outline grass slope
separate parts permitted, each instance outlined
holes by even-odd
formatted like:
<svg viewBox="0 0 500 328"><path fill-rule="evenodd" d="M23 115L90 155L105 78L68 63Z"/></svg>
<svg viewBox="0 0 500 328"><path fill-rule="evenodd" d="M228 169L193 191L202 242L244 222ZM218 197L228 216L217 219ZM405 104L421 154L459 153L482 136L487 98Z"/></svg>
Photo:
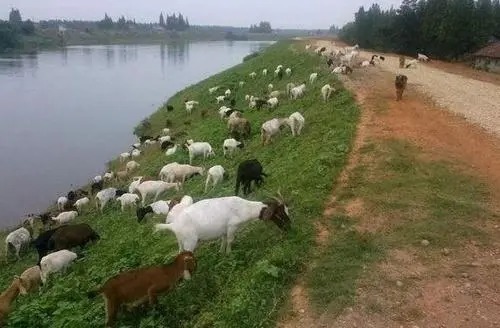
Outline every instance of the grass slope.
<svg viewBox="0 0 500 328"><path fill-rule="evenodd" d="M174 133L187 132L186 138L211 142L217 155L203 163L198 158L193 164L203 164L206 168L221 163L229 172L231 178L208 193L203 195L204 178L194 178L184 186L184 191L198 200L203 198L232 195L234 191L235 169L240 161L251 158L260 159L268 176L262 188L250 195L250 199L261 200L280 187L290 206L293 231L284 236L272 223L254 222L238 232L231 255L219 254L219 242L203 243L197 250L198 268L191 281L182 283L176 290L161 298L159 308L138 313L123 313L119 316L121 327L268 327L274 324L277 306L284 298L291 283L306 261L314 244L313 221L321 216L324 202L332 190L332 183L342 169L354 135L359 112L350 94L344 90L327 70L321 57L304 53L302 43L281 42L269 48L261 55L179 92L169 101L176 109L168 114L163 107L151 116L149 133L159 133L169 118ZM84 251L85 255L62 276L53 276L49 284L38 294L20 298L10 318L8 327L101 327L104 320L104 305L102 299L88 300L85 292L101 285L108 277L130 268L168 262L178 252L175 237L168 233L152 234L152 225L164 218L148 218L146 223L139 224L133 213L121 213L115 203L101 215L92 210L77 220L90 223L101 235L101 241ZM228 137L226 125L218 116L214 97L208 95L208 88L220 84L236 93L237 106L252 123L253 135L243 151L228 160L222 157L222 141ZM277 89L284 90L287 82L307 81L310 72L319 72L319 77L314 86L310 86L304 98L293 102L285 99L275 112L247 110L244 94L261 95L271 82ZM270 146L260 146L259 127L267 119L288 115L298 110L306 117L306 126L301 137L293 139L288 129L282 132ZM139 174L157 175L162 166L171 161L187 162L187 154L182 150L168 160L158 149L150 149L139 160L141 165ZM0 286L6 287L13 276L36 262L35 254L31 253L21 261L4 266L0 273ZM266 77L259 76L265 66L271 71L279 64L293 68L292 76L279 81L270 74ZM320 87L329 82L340 89L326 105L320 99ZM183 108L183 98L200 100L200 106L188 117ZM247 75L253 71L259 72L257 80L250 80ZM209 109L209 116L202 120L200 109ZM238 88L239 80L247 81L243 88ZM120 164L115 161L109 164L115 168Z"/></svg>

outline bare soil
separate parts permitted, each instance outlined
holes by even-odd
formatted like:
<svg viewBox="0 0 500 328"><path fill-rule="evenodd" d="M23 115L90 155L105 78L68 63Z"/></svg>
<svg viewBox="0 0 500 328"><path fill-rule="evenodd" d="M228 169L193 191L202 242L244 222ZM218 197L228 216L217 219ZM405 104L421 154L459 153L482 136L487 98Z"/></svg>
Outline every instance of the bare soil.
<svg viewBox="0 0 500 328"><path fill-rule="evenodd" d="M368 142L381 142L389 137L408 141L418 146L423 156L429 159L445 160L453 166L481 179L490 187L492 208L498 212L500 201L500 97L499 80L487 74L479 78L480 73L458 65L437 62L421 65L415 70L403 70L409 78L409 84L401 102L395 102L394 75L399 72L396 56L387 56L386 61L378 67L358 68L351 77L342 77L346 86L355 94L362 109L362 116L353 151L330 202L325 207L325 217L329 217L338 210L361 219L356 229L373 232L381 231L392 217L372 217L365 207L363 199L355 198L340 210L335 198L338 190L349 185L349 177L353 169L362 164L369 165L372 159L361 152L360 148ZM300 278L292 291L290 308L278 326L285 328L332 327L500 327L500 243L500 228L496 225L483 227L491 236L493 241L485 247L470 239L460 250L436 255L435 261L422 261L417 249L392 249L384 261L377 264L370 274L359 281L356 297L356 304L338 316L311 311L306 287ZM318 41L317 45L331 46L331 42ZM321 246L327 236L319 238ZM366 57L370 54L361 52Z"/></svg>

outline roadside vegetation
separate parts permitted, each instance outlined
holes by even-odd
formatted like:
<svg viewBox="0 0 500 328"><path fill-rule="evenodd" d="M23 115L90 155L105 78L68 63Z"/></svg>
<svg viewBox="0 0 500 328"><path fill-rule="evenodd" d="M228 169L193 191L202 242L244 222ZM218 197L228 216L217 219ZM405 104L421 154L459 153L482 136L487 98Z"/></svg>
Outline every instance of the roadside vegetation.
<svg viewBox="0 0 500 328"><path fill-rule="evenodd" d="M236 166L244 159L258 158L269 176L262 187L249 195L248 199L263 200L280 189L290 207L293 231L283 235L273 224L254 222L237 233L232 252L228 255L219 254L219 241L201 244L195 253L199 264L192 280L183 283L170 293L161 297L159 307L133 313L121 312L119 327L274 327L278 308L288 296L288 292L297 275L310 260L314 246L314 222L322 215L324 204L331 194L334 182L345 164L355 132L359 111L352 97L327 69L322 57L304 52L302 43L280 42L264 51L258 56L177 93L167 102L175 108L173 112L166 112L166 104L142 124L136 131L153 135L159 134L167 124L179 143L188 138L210 142L215 149L216 156L203 162L198 159L192 163L207 168L217 164L224 166L229 173L229 179L206 194L203 193L204 178L194 178L184 185L183 192L192 196L196 201L204 198L233 195ZM104 283L107 278L124 270L170 261L177 252L175 237L169 233L153 234L153 224L165 220L160 217L148 218L144 223L138 223L134 212L120 213L118 204L113 204L100 215L93 208L76 220L90 224L101 236L100 242L79 252L84 255L65 274L54 275L40 293L18 298L15 308L9 318L8 327L37 327L41 328L78 327L102 327L104 322L104 304L101 298L89 300L85 293ZM222 86L217 95L229 87L235 95L236 106L252 124L252 136L241 152L236 152L233 158L223 158L221 146L224 139L228 137L226 123L219 118L215 95L208 95L208 88L216 85ZM311 72L318 72L319 76L313 86L309 85L304 97L296 101L281 98L279 107L271 112L266 109L259 111L248 110L245 94L264 95L270 82L275 89L284 91L287 82L299 83L307 80ZM299 110L307 120L302 136L293 139L287 128L269 145L261 146L259 133L262 122L275 117L286 117ZM156 176L163 165L174 161L185 163L188 157L186 151L179 151L169 159L154 145L139 160L141 167L134 175ZM5 289L15 274L36 263L36 254L32 250L18 262L1 263L0 286ZM327 82L338 89L327 104L321 100L320 89ZM292 76L279 80L271 74L278 64L292 68ZM190 116L184 110L184 99L195 100L201 102ZM120 167L120 163L113 161L108 164L113 169ZM259 75L254 81L248 77L253 70ZM270 71L266 78L260 75L264 67ZM239 87L238 81L247 81L243 87ZM200 113L204 110L208 112L204 119Z"/></svg>

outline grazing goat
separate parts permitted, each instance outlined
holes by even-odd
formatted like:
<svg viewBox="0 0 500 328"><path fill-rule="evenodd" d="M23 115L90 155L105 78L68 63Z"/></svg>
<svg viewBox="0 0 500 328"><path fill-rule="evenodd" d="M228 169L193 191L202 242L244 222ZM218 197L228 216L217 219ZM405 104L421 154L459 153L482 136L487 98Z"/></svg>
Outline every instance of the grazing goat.
<svg viewBox="0 0 500 328"><path fill-rule="evenodd" d="M210 240L221 238L222 240L220 251L230 253L235 234L240 227L249 222L259 219L265 221L272 221L281 229L285 231L289 230L291 225L287 207L282 200L273 199L265 202L249 201L239 197L234 196L208 199L202 200L188 207L182 211L172 223L155 225L155 231L166 230L170 230L175 234L179 247L179 252L186 251L194 251L199 241Z"/></svg>
<svg viewBox="0 0 500 328"><path fill-rule="evenodd" d="M291 114L287 120L287 124L288 124L291 130L293 136L297 136L301 134L301 131L304 126L305 122L305 120L303 116L298 112L295 112Z"/></svg>
<svg viewBox="0 0 500 328"><path fill-rule="evenodd" d="M39 265L34 266L29 268L24 271L19 277L19 291L21 295L25 295L32 291L36 291L39 287L41 283L41 271Z"/></svg>
<svg viewBox="0 0 500 328"><path fill-rule="evenodd" d="M192 252L183 252L178 255L172 263L166 265L146 267L123 272L107 280L103 286L96 290L88 293L88 298L93 298L99 294L102 294L105 300L106 310L106 326L112 326L117 318L118 312L122 304L127 304L137 302L143 303L148 302L150 306L156 305L158 294L167 292L173 289L178 282L183 279L189 280L196 269L196 262Z"/></svg>
<svg viewBox="0 0 500 328"><path fill-rule="evenodd" d="M335 90L335 89L330 86L330 84L326 84L322 87L321 92L321 94L324 101L325 102L327 102L330 97L331 93L336 91Z"/></svg>
<svg viewBox="0 0 500 328"><path fill-rule="evenodd" d="M244 146L245 145L241 142L233 138L229 139L226 139L223 144L223 155L226 156L226 154L232 155L232 154L235 150L239 148L242 149Z"/></svg>
<svg viewBox="0 0 500 328"><path fill-rule="evenodd" d="M161 181L144 181L135 188L140 193L142 200L142 206L145 206L146 199L149 194L154 194L153 202L156 201L160 194L164 193L168 190L173 189L179 190L179 183L172 183Z"/></svg>
<svg viewBox="0 0 500 328"><path fill-rule="evenodd" d="M62 196L58 198L57 203L57 207L59 211L63 211L65 206L68 202L69 201L67 197Z"/></svg>
<svg viewBox="0 0 500 328"><path fill-rule="evenodd" d="M61 271L65 271L68 266L77 258L77 254L68 250L64 249L47 255L42 258L40 262L41 274L41 280L44 285L48 278L51 273L55 273Z"/></svg>
<svg viewBox="0 0 500 328"><path fill-rule="evenodd" d="M204 168L200 167L192 166L188 164L179 164L176 162L173 163L170 163L164 166L160 172L160 178L164 181L172 183L177 182L184 183L188 179L196 175L204 175Z"/></svg>
<svg viewBox="0 0 500 328"><path fill-rule="evenodd" d="M116 200L120 202L121 206L121 211L124 212L127 206L128 207L132 207L136 206L137 202L139 201L139 197L137 194L131 193L126 193L116 198Z"/></svg>
<svg viewBox="0 0 500 328"><path fill-rule="evenodd" d="M245 118L242 118L237 117L233 118L228 119L228 125L230 133L233 138L241 140L244 139L249 138L251 134L251 125L249 120Z"/></svg>
<svg viewBox="0 0 500 328"><path fill-rule="evenodd" d="M165 216L169 213L171 201L167 201L161 200L152 203L149 205L145 207L141 207L137 208L136 213L138 220L138 222L141 222L148 213L153 213L159 215L165 215Z"/></svg>
<svg viewBox="0 0 500 328"><path fill-rule="evenodd" d="M406 75L397 75L395 79L396 96L396 100L398 101L402 100L403 93L407 85L407 81L408 79Z"/></svg>
<svg viewBox="0 0 500 328"><path fill-rule="evenodd" d="M268 70L267 69L263 69L262 71L262 75L265 76L267 76Z"/></svg>
<svg viewBox="0 0 500 328"><path fill-rule="evenodd" d="M292 72L291 68L287 68L285 71L286 75L289 76L293 73Z"/></svg>
<svg viewBox="0 0 500 328"><path fill-rule="evenodd" d="M169 135L170 131L170 129L168 128L164 128L163 127L162 132L164 135Z"/></svg>
<svg viewBox="0 0 500 328"><path fill-rule="evenodd" d="M84 197L77 200L74 205L79 213L80 212L81 212L84 207L88 206L89 202L90 204L90 199L88 197Z"/></svg>
<svg viewBox="0 0 500 328"><path fill-rule="evenodd" d="M95 197L96 206L101 212L102 213L104 208L109 201L116 198L117 196L121 196L127 192L123 190L119 190L116 188L108 188L98 192Z"/></svg>
<svg viewBox="0 0 500 328"><path fill-rule="evenodd" d="M192 101L185 100L185 108L188 114L191 114L193 109L194 109L195 105L198 105L199 103L198 101L190 100Z"/></svg>
<svg viewBox="0 0 500 328"><path fill-rule="evenodd" d="M114 173L112 172L106 172L103 177L103 180L106 181L112 181L110 180L114 179Z"/></svg>
<svg viewBox="0 0 500 328"><path fill-rule="evenodd" d="M100 180L102 181L92 183L91 188L91 194L94 194L99 191L103 189L104 185L104 180Z"/></svg>
<svg viewBox="0 0 500 328"><path fill-rule="evenodd" d="M166 150L165 155L167 156L171 156L175 154L179 146L180 145L176 144L174 146Z"/></svg>
<svg viewBox="0 0 500 328"><path fill-rule="evenodd" d="M312 85L314 83L318 76L318 73L312 73L313 74L310 74L309 81Z"/></svg>
<svg viewBox="0 0 500 328"><path fill-rule="evenodd" d="M22 227L8 234L5 240L5 253L6 259L9 254L9 250L13 247L15 255L19 260L20 258L19 252L20 253L21 249L28 246L31 239L31 233L26 227Z"/></svg>
<svg viewBox="0 0 500 328"><path fill-rule="evenodd" d="M294 87L290 90L290 97L295 100L303 96L306 89L306 85L305 84L301 84L301 85Z"/></svg>
<svg viewBox="0 0 500 328"><path fill-rule="evenodd" d="M214 188L217 184L223 180L225 172L224 168L220 165L218 165L211 167L207 172L207 178L205 184L205 194L208 190L208 187L211 179L212 181L212 188Z"/></svg>
<svg viewBox="0 0 500 328"><path fill-rule="evenodd" d="M54 233L65 226L61 226L41 233L32 243L37 250L38 254L38 260L37 265L39 265L41 259L52 249L49 249L49 241Z"/></svg>
<svg viewBox="0 0 500 328"><path fill-rule="evenodd" d="M99 241L100 237L87 223L81 223L77 224L63 226L53 232L51 236L48 240L46 244L45 255L49 251L57 251L65 249L70 249L76 247L84 247L87 243Z"/></svg>
<svg viewBox="0 0 500 328"><path fill-rule="evenodd" d="M405 66L407 68L413 67L416 68L417 66L418 61L417 59L413 59L409 61L408 61Z"/></svg>
<svg viewBox="0 0 500 328"><path fill-rule="evenodd" d="M243 191L245 195L249 194L251 190L251 184L252 180L257 186L261 185L263 181L263 177L268 176L263 172L263 168L260 162L256 159L252 159L250 160L246 160L240 163L237 170L236 184L235 191L235 195L238 195L240 186L240 184L243 184Z"/></svg>
<svg viewBox="0 0 500 328"><path fill-rule="evenodd" d="M126 172L130 172L134 170L135 170L140 167L140 164L135 161L129 161L128 163L127 161L126 168Z"/></svg>
<svg viewBox="0 0 500 328"><path fill-rule="evenodd" d="M220 104L218 103L224 102L225 98L225 96L217 96L216 99L217 104Z"/></svg>
<svg viewBox="0 0 500 328"><path fill-rule="evenodd" d="M187 148L189 153L189 164L192 164L192 161L195 157L203 155L204 160L205 159L210 156L215 156L215 154L211 146L208 142L193 142L192 144L188 145L187 144Z"/></svg>
<svg viewBox="0 0 500 328"><path fill-rule="evenodd" d="M213 94L215 92L221 87L217 86L214 86L216 87L212 87L208 89L209 93L209 94Z"/></svg>
<svg viewBox="0 0 500 328"><path fill-rule="evenodd" d="M282 118L274 118L263 123L261 127L261 137L262 145L268 144L271 140L271 138L279 132L281 127L286 124L286 119Z"/></svg>
<svg viewBox="0 0 500 328"><path fill-rule="evenodd" d="M270 108L274 108L278 106L279 102L278 98L274 97L273 97L269 99L268 98L267 103L270 107Z"/></svg>
<svg viewBox="0 0 500 328"><path fill-rule="evenodd" d="M52 223L61 225L69 222L73 220L78 216L78 212L76 211L69 211L65 212L62 212L58 215L56 217L52 217Z"/></svg>
<svg viewBox="0 0 500 328"><path fill-rule="evenodd" d="M7 317L11 311L11 306L13 302L19 294L20 290L20 279L17 277L15 277L12 282L10 286L0 295L0 327L3 327L6 321Z"/></svg>
<svg viewBox="0 0 500 328"><path fill-rule="evenodd" d="M255 78L257 75L257 73L253 72L252 72L249 74L250 78L255 79Z"/></svg>
<svg viewBox="0 0 500 328"><path fill-rule="evenodd" d="M286 86L286 92L287 96L291 97L291 91L295 86L295 84L293 83L288 83Z"/></svg>

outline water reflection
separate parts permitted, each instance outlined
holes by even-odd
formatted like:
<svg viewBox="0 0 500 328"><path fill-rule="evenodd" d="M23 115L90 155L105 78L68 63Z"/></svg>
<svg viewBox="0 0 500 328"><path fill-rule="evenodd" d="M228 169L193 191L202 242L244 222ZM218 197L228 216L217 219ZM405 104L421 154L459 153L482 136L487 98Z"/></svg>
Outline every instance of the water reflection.
<svg viewBox="0 0 500 328"><path fill-rule="evenodd" d="M190 44L186 42L178 41L180 42L175 42L168 44L167 50L168 58L169 63L176 65L182 65L187 60L189 60L189 50Z"/></svg>
<svg viewBox="0 0 500 328"><path fill-rule="evenodd" d="M106 60L107 66L108 68L112 68L114 65L115 55L115 51L113 46L110 46L106 47Z"/></svg>
<svg viewBox="0 0 500 328"><path fill-rule="evenodd" d="M68 63L68 49L66 48L61 48L60 51L62 61L61 61L63 66L66 66Z"/></svg>

